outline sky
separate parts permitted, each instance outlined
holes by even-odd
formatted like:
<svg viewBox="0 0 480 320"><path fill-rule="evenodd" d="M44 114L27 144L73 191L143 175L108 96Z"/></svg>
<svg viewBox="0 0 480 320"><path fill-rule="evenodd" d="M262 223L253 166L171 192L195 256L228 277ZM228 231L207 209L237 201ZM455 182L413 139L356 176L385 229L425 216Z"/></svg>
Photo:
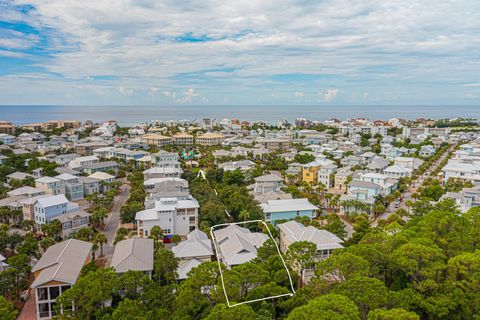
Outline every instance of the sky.
<svg viewBox="0 0 480 320"><path fill-rule="evenodd" d="M480 1L476 0L238 0L194 0L0 0L0 105L24 104L45 105L273 105L419 105L480 105Z"/></svg>

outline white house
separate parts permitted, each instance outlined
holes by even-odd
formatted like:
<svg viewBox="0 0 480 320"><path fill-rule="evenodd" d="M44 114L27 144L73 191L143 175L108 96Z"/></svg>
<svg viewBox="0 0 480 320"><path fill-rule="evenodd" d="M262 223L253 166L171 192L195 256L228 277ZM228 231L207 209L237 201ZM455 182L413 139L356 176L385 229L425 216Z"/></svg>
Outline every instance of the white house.
<svg viewBox="0 0 480 320"><path fill-rule="evenodd" d="M263 244L268 238L267 234L252 232L246 228L241 227L237 225L229 225L228 227L213 231L216 244L219 252L217 258L220 262L224 263L228 268L248 262L257 257L257 249L263 245Z"/></svg>
<svg viewBox="0 0 480 320"><path fill-rule="evenodd" d="M412 170L398 165L393 165L386 168L383 173L387 176L391 178L400 179L398 178L403 178L411 176L412 172Z"/></svg>
<svg viewBox="0 0 480 320"><path fill-rule="evenodd" d="M211 261L213 254L212 244L211 241L206 234L198 229L196 229L187 234L187 240L181 242L176 246L172 247L172 251L176 257L180 259L177 272L179 280L186 279L189 271L203 262Z"/></svg>
<svg viewBox="0 0 480 320"><path fill-rule="evenodd" d="M163 198L155 202L155 207L151 209L147 209L139 212L137 212L135 219L137 221L138 231L138 235L142 237L149 237L152 226L158 226L162 229L166 240L170 239L174 234L181 235L186 235L190 232L198 228L198 210L200 206L195 199L180 200L176 198Z"/></svg>

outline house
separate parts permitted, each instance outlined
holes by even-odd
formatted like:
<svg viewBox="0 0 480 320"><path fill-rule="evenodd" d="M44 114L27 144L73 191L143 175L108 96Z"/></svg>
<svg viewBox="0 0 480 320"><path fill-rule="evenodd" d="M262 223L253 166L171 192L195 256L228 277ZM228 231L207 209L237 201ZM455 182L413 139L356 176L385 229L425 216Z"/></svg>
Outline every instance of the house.
<svg viewBox="0 0 480 320"><path fill-rule="evenodd" d="M213 252L211 241L206 234L198 229L196 229L187 234L187 240L181 242L176 246L172 247L172 251L176 257L180 259L177 271L179 281L180 280L186 279L190 270L202 263L210 261L214 253Z"/></svg>
<svg viewBox="0 0 480 320"><path fill-rule="evenodd" d="M85 166L100 162L99 161L99 158L96 156L83 156L81 157L77 157L73 160L68 163L68 166L73 169L78 171L82 170Z"/></svg>
<svg viewBox="0 0 480 320"><path fill-rule="evenodd" d="M279 231L279 244L280 250L284 253L288 250L289 246L295 242L306 241L313 243L316 247L316 253L312 259L316 262L326 259L336 250L343 248L343 241L334 234L325 230L320 230L312 226L305 227L304 225L294 220L292 220L278 225ZM310 268L306 270L296 270L301 271L303 283L307 283L314 274L314 268Z"/></svg>
<svg viewBox="0 0 480 320"><path fill-rule="evenodd" d="M9 266L6 262L5 264L6 258L2 255L0 254L0 272L5 271Z"/></svg>
<svg viewBox="0 0 480 320"><path fill-rule="evenodd" d="M174 198L163 198L155 202L155 207L151 209L147 209L136 213L135 219L137 222L138 236L143 237L149 237L152 226L159 226L163 231L164 235L164 239L168 241L174 234L181 235L186 235L198 227L198 211L200 206L195 199L181 200Z"/></svg>
<svg viewBox="0 0 480 320"><path fill-rule="evenodd" d="M419 151L419 155L423 157L429 157L434 155L435 153L436 152L434 147L430 145L423 145Z"/></svg>
<svg viewBox="0 0 480 320"><path fill-rule="evenodd" d="M57 217L63 214L70 212L78 211L79 209L78 204L67 201L69 200L62 194L57 195L38 198L33 204L34 210L34 221L38 224L43 224L51 222L53 220L57 219Z"/></svg>
<svg viewBox="0 0 480 320"><path fill-rule="evenodd" d="M449 161L442 170L442 181L446 182L448 179L453 178L460 179L466 181L471 181L475 185L480 185L480 164L476 163L465 163L449 160Z"/></svg>
<svg viewBox="0 0 480 320"><path fill-rule="evenodd" d="M115 174L115 176L119 169L119 165L117 162L113 161L106 161L104 162L93 163L88 165L87 165L82 168L82 171L90 175L96 172L111 172Z"/></svg>
<svg viewBox="0 0 480 320"><path fill-rule="evenodd" d="M467 212L471 208L480 206L480 186L475 186L472 188L465 188L458 192L448 192L442 196L440 200L447 198L453 199L460 210L463 213Z"/></svg>
<svg viewBox="0 0 480 320"><path fill-rule="evenodd" d="M163 178L174 177L180 178L183 172L183 170L179 167L154 167L143 171L143 176L144 174L145 179L159 178Z"/></svg>
<svg viewBox="0 0 480 320"><path fill-rule="evenodd" d="M209 132L204 134L203 134L196 137L195 142L196 144L208 146L221 145L225 138L226 137L222 134Z"/></svg>
<svg viewBox="0 0 480 320"><path fill-rule="evenodd" d="M55 315L55 308L56 300L64 292L72 287L78 279L84 266L88 264L91 260L92 250L92 243L74 239L70 239L50 246L32 269L35 279L30 287L35 291L36 319L49 319Z"/></svg>
<svg viewBox="0 0 480 320"><path fill-rule="evenodd" d="M364 161L361 157L357 156L351 155L346 157L341 160L341 164L345 166L360 166L364 164Z"/></svg>
<svg viewBox="0 0 480 320"><path fill-rule="evenodd" d="M342 169L337 171L335 175L334 184L335 189L346 190L348 187L348 181L353 174L353 172L348 168L344 168Z"/></svg>
<svg viewBox="0 0 480 320"><path fill-rule="evenodd" d="M32 175L27 173L19 172L15 172L6 176L7 180L7 183L11 183L13 181L22 181L28 178L34 179L36 178Z"/></svg>
<svg viewBox="0 0 480 320"><path fill-rule="evenodd" d="M365 173L361 175L360 179L361 181L370 182L378 185L381 187L381 191L382 195L387 195L393 192L397 185L397 183L396 179L394 179L386 175L377 173Z"/></svg>
<svg viewBox="0 0 480 320"><path fill-rule="evenodd" d="M69 154L64 154L58 155L53 158L53 162L61 166L67 165L79 157L76 153L71 153Z"/></svg>
<svg viewBox="0 0 480 320"><path fill-rule="evenodd" d="M277 138L267 138L269 139L264 139L260 141L259 140L260 145L267 149L271 151L286 151L290 149L291 147L291 142L289 139Z"/></svg>
<svg viewBox="0 0 480 320"><path fill-rule="evenodd" d="M3 155L0 155L0 165L2 165L5 161L6 160L9 158Z"/></svg>
<svg viewBox="0 0 480 320"><path fill-rule="evenodd" d="M248 262L257 257L257 249L263 245L263 244L268 238L267 234L252 232L246 228L241 227L235 224L231 224L225 228L219 229L214 231L214 240L217 246L217 258L221 263L225 264L228 268Z"/></svg>
<svg viewBox="0 0 480 320"><path fill-rule="evenodd" d="M99 180L95 178L87 177L81 176L83 177L79 177L79 182L83 184L84 197L85 196L95 193L99 193L100 191L100 182ZM98 173L95 173L94 176L98 175Z"/></svg>
<svg viewBox="0 0 480 320"><path fill-rule="evenodd" d="M317 248L317 253L315 257L315 261L323 260L329 257L334 250L343 248L343 241L334 234L328 231L318 229L312 226L306 226L294 220L292 220L278 225L279 231L279 237L280 241L279 245L281 252L286 252L290 245L295 242L306 241L314 243Z"/></svg>
<svg viewBox="0 0 480 320"><path fill-rule="evenodd" d="M353 196L355 200L364 201L368 199L372 199L381 193L381 186L377 184L370 181L354 180L349 183L348 188L348 195Z"/></svg>
<svg viewBox="0 0 480 320"><path fill-rule="evenodd" d="M415 170L419 168L424 162L423 160L417 158L409 157L398 157L396 158L395 159L394 164L397 165L413 170Z"/></svg>
<svg viewBox="0 0 480 320"><path fill-rule="evenodd" d="M239 161L227 162L219 164L219 168L223 169L225 171L234 171L238 169L239 170L243 172L250 171L248 170L253 170L255 167L255 163L249 160L241 160Z"/></svg>
<svg viewBox="0 0 480 320"><path fill-rule="evenodd" d="M255 178L255 184L246 187L252 191L248 192L254 197L254 199L260 203L265 203L270 200L291 199L292 196L280 189L283 187L283 179L277 174L272 173Z"/></svg>
<svg viewBox="0 0 480 320"><path fill-rule="evenodd" d="M65 187L65 193L68 199L73 200L71 201L82 199L84 198L84 193L83 184L84 183L80 182L79 177L69 174L65 173L54 177L57 179L62 180Z"/></svg>
<svg viewBox="0 0 480 320"><path fill-rule="evenodd" d="M383 173L383 170L388 167L388 162L385 158L377 156L373 158L370 163L369 162L366 166L367 171L375 173Z"/></svg>
<svg viewBox="0 0 480 320"><path fill-rule="evenodd" d="M64 181L56 178L45 176L46 177L42 177L35 180L35 187L38 189L42 190L47 194L54 195L65 194L65 185Z"/></svg>
<svg viewBox="0 0 480 320"><path fill-rule="evenodd" d="M80 211L69 212L59 215L55 219L60 221L62 227L61 234L62 237L68 237L74 232L80 229L89 225L90 219L91 214L87 212L79 210Z"/></svg>
<svg viewBox="0 0 480 320"><path fill-rule="evenodd" d="M22 196L26 198L37 197L35 196L43 195L44 191L39 189L28 186L24 186L7 192L8 197L18 196Z"/></svg>
<svg viewBox="0 0 480 320"><path fill-rule="evenodd" d="M152 162L156 167L165 168L180 168L180 162L178 161L179 157L178 153L174 152L169 152L161 150L161 151L157 153L152 155Z"/></svg>
<svg viewBox="0 0 480 320"><path fill-rule="evenodd" d="M293 199L271 200L267 202L260 205L264 213L265 221L275 224L279 220L292 219L299 216L307 217L313 219L316 217L319 208L312 204L305 198L301 199Z"/></svg>
<svg viewBox="0 0 480 320"><path fill-rule="evenodd" d="M108 192L112 188L109 184L115 181L115 177L112 175L108 173L104 172L96 172L89 175L88 178L97 180L99 183L99 192L104 193Z"/></svg>
<svg viewBox="0 0 480 320"><path fill-rule="evenodd" d="M0 140L1 144L6 145L11 145L15 144L16 141L16 137L9 134L1 133L0 134Z"/></svg>
<svg viewBox="0 0 480 320"><path fill-rule="evenodd" d="M118 242L115 246L115 248L110 265L118 274L122 274L128 271L139 271L145 274L151 279L153 269L154 247L154 239L134 238Z"/></svg>
<svg viewBox="0 0 480 320"><path fill-rule="evenodd" d="M383 174L391 178L395 178L396 179L410 177L412 174L412 170L398 165L393 165L384 169Z"/></svg>
<svg viewBox="0 0 480 320"><path fill-rule="evenodd" d="M321 166L317 173L318 175L317 177L318 183L321 183L327 188L333 187L334 183L334 175L337 171L338 166L332 163L327 165Z"/></svg>
<svg viewBox="0 0 480 320"><path fill-rule="evenodd" d="M188 187L188 182L182 179L176 180L163 179L163 181L155 184L154 187L147 190L148 194L145 200L145 208L150 209L155 206L155 202L160 200L162 198L175 198L179 200L185 200L192 199L189 192Z"/></svg>

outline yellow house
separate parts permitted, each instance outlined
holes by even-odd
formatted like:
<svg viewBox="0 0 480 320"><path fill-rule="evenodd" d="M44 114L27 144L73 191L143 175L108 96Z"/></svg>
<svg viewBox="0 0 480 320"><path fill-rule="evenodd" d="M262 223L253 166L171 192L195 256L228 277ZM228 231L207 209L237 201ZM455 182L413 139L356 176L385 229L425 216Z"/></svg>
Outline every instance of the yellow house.
<svg viewBox="0 0 480 320"><path fill-rule="evenodd" d="M315 161L302 165L302 181L312 184L317 184L318 180L318 172L320 169L321 165Z"/></svg>

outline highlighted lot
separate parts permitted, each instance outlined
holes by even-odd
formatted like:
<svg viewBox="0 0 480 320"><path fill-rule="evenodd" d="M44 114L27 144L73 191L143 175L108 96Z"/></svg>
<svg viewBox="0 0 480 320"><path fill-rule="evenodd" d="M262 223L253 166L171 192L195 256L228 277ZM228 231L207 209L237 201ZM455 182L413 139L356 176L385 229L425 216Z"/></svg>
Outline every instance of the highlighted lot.
<svg viewBox="0 0 480 320"><path fill-rule="evenodd" d="M213 241L218 263L221 279L222 288L226 299L227 305L230 307L285 297L292 297L295 293L292 277L288 269L279 247L268 226L262 219L242 222L221 224L210 227L210 233ZM260 272L256 273L248 267L253 266L250 262L257 257L257 249L263 246L267 241L270 245L271 255L278 255L279 260L273 259L282 264L285 272L279 275L279 278L283 279L282 285L273 282L268 284L274 288L267 294L260 290L255 291L259 286L262 277ZM268 233L252 232L246 227L254 227L263 226Z"/></svg>

